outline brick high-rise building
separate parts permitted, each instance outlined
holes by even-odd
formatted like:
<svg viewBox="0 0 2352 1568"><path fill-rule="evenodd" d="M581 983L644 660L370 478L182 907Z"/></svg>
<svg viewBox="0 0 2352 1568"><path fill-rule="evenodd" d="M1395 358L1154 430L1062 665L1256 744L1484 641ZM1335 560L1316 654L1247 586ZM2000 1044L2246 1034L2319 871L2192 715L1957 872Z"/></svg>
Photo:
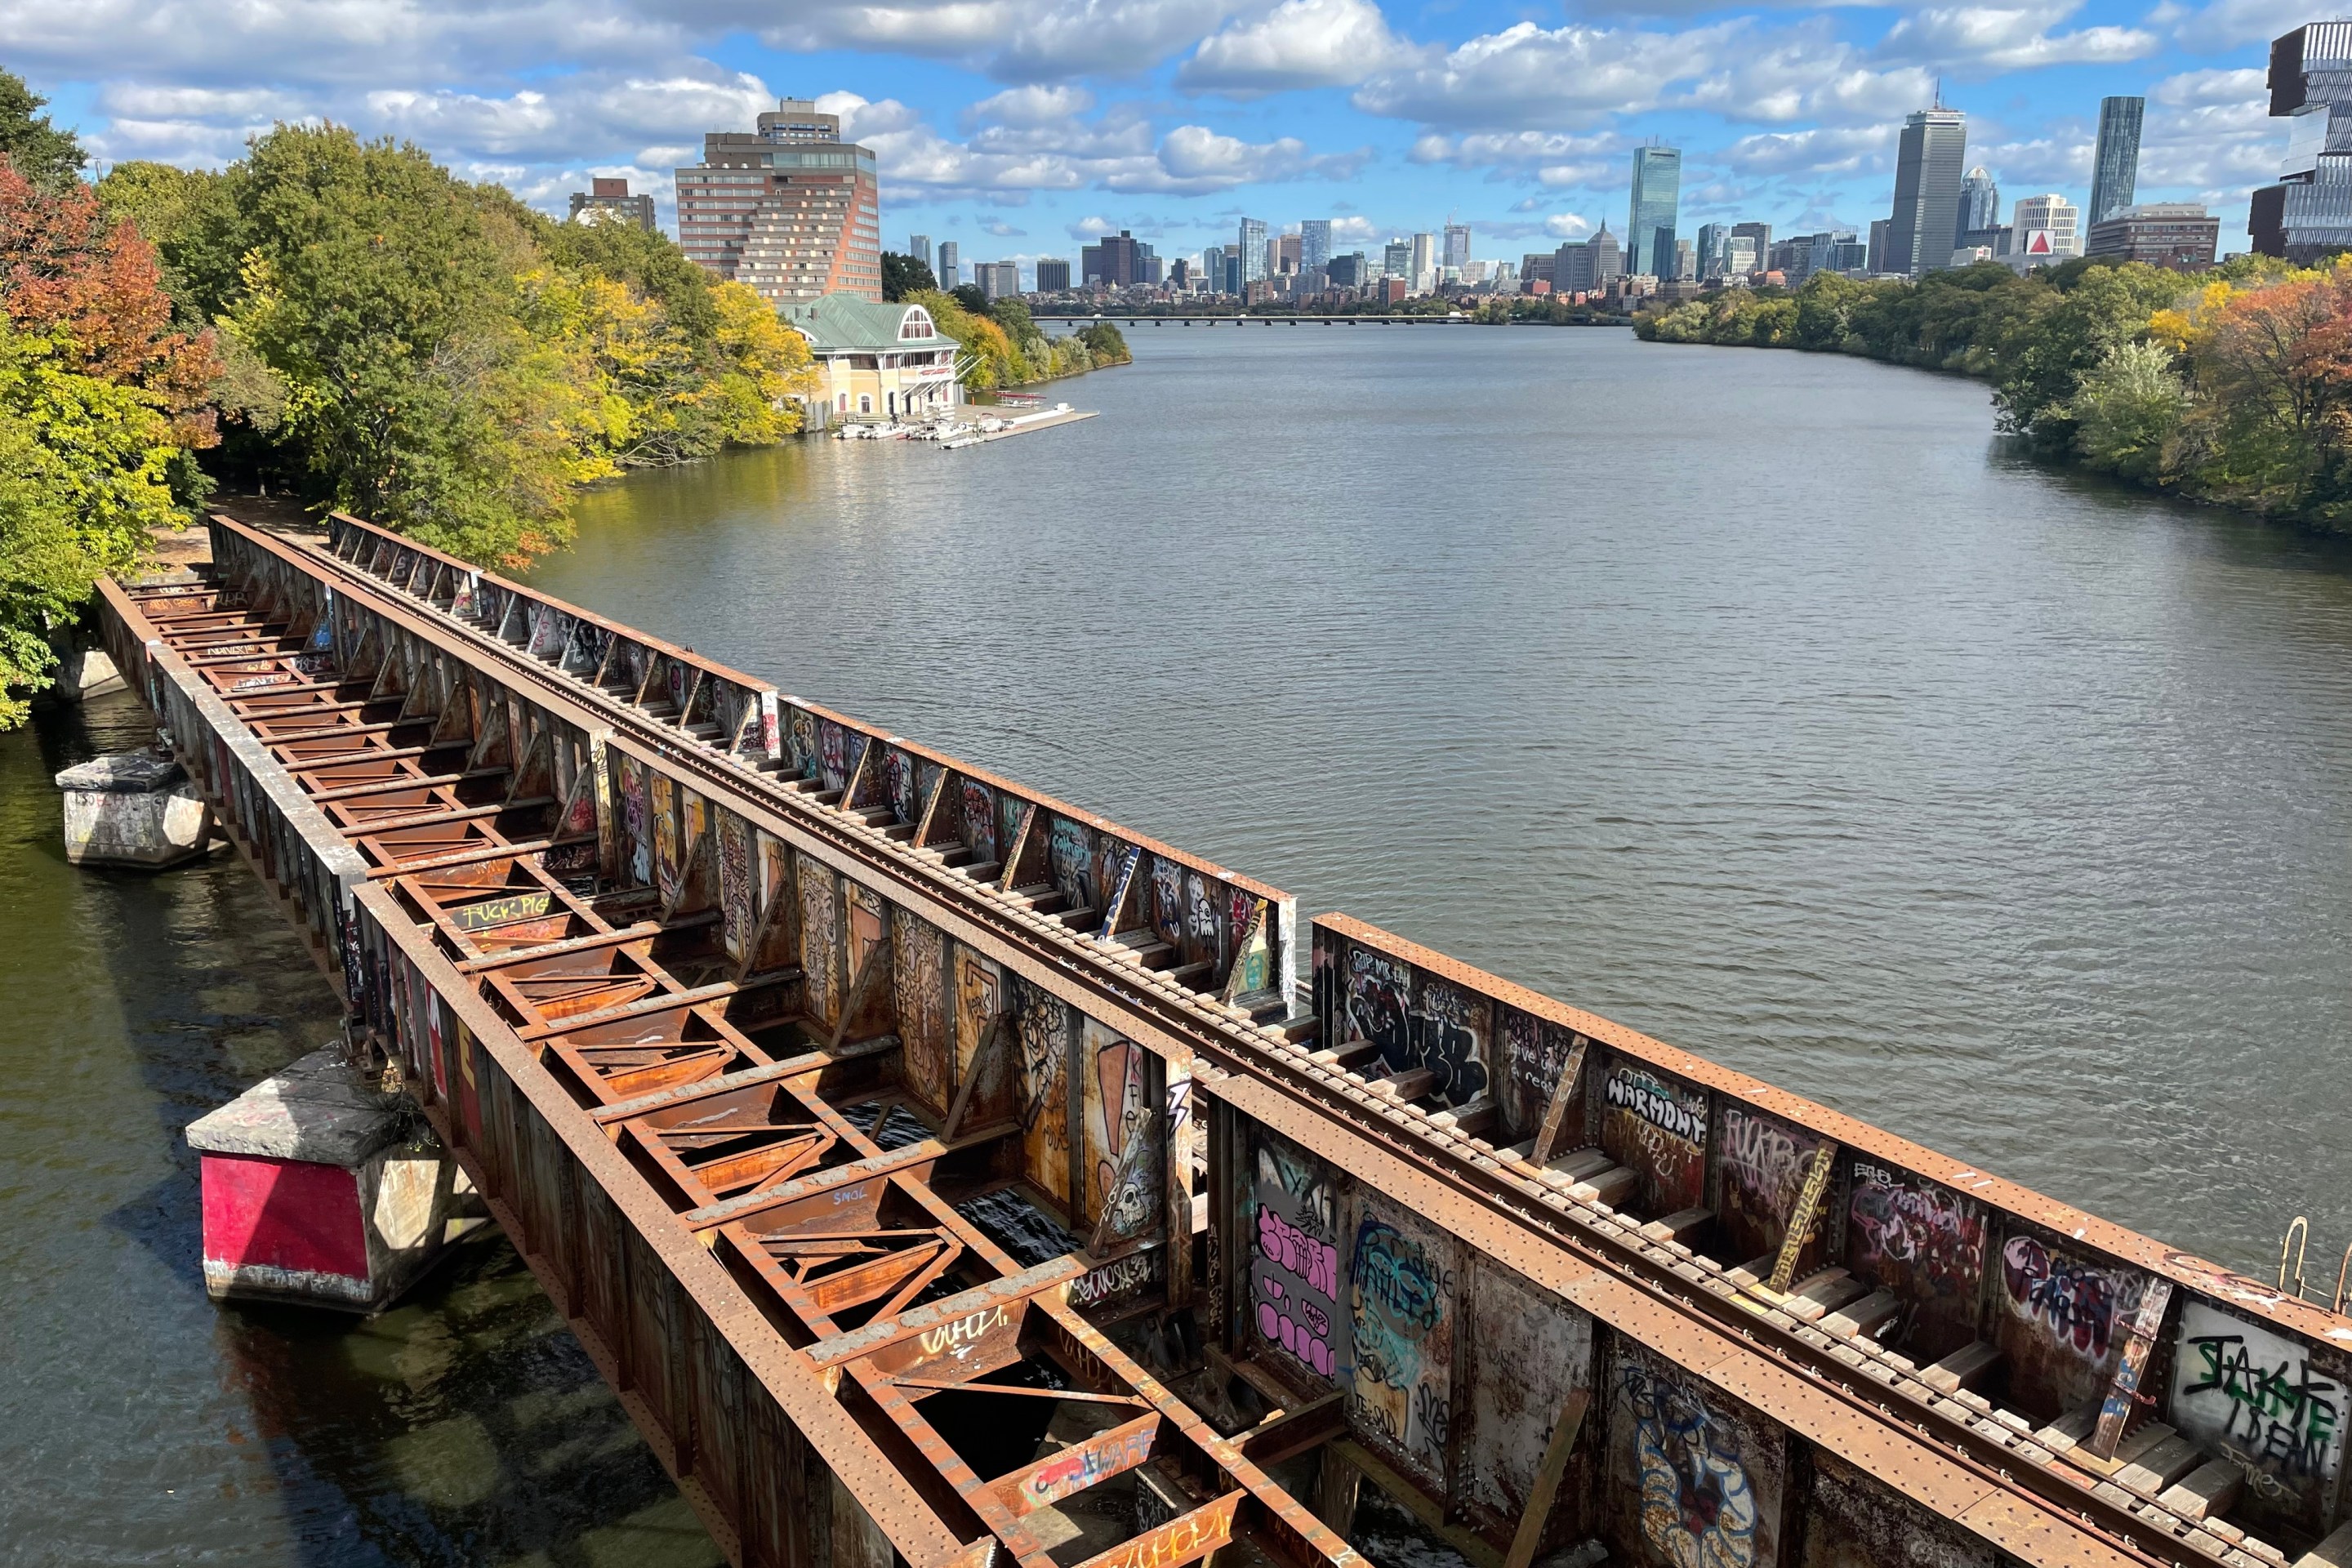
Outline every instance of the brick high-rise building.
<svg viewBox="0 0 2352 1568"><path fill-rule="evenodd" d="M716 132L706 134L703 163L677 171L679 239L689 258L718 277L745 283L771 300L803 300L836 291L879 302L881 296L878 184L873 151L841 141L839 117L816 112L811 100L785 99L775 111L760 114L754 132Z"/></svg>
<svg viewBox="0 0 2352 1568"><path fill-rule="evenodd" d="M593 176L591 193L571 193L569 220L574 223L625 222L652 232L656 226L654 199L650 195L631 195L626 178Z"/></svg>

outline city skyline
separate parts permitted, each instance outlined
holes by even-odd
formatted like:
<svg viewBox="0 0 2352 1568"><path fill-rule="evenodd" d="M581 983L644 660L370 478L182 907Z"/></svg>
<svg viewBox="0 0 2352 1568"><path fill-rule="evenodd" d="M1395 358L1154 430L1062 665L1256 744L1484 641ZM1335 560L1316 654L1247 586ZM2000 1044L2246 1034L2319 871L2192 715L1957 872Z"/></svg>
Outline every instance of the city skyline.
<svg viewBox="0 0 2352 1568"><path fill-rule="evenodd" d="M1125 228L1172 257L1223 241L1243 212L1285 212L1331 225L1332 255L1462 221L1499 256L1624 224L1632 150L1653 138L1684 152L1678 236L1708 223L1765 218L1786 231L1864 228L1888 210L1901 121L1936 97L1969 115L1969 155L2010 191L2063 191L2088 212L2101 99L2145 97L2137 200L2203 202L2225 217L2224 248L2244 248L2242 212L2278 165L2261 82L2268 38L2314 17L2251 0L2013 8L1708 7L1685 0L1590 0L1517 21L1351 0L1132 0L1113 8L1047 0L1024 7L810 0L789 16L705 6L690 25L642 0L605 0L560 14L496 0L457 13L394 5L380 25L305 4L205 14L167 0L130 43L103 10L34 3L10 58L107 162L140 157L217 165L274 120L325 117L415 141L469 177L498 181L552 214L594 176L628 178L675 231L673 176L711 127L745 123L781 97L812 97L880 159L885 227L959 241L965 256L1054 256Z"/></svg>

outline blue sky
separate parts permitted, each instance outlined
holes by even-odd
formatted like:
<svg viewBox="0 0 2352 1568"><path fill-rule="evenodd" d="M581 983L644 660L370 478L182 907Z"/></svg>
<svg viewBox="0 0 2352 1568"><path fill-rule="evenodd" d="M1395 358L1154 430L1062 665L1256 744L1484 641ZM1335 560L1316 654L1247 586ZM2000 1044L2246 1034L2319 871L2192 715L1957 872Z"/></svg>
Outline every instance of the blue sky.
<svg viewBox="0 0 2352 1568"><path fill-rule="evenodd" d="M1512 257L1625 220L1631 147L1653 136L1685 149L1682 231L1716 219L1862 229L1887 208L1897 127L1935 92L1970 115L1969 159L1994 172L2004 200L2055 189L2085 199L2098 98L2114 92L2147 95L2140 199L2203 199L2222 216L2222 249L2243 249L2247 191L2270 177L2285 145L2284 125L2264 118L2263 68L2270 37L2324 14L2275 0L1714 5L1706 0L1555 0L1516 6L1449 0L7 0L0 63L26 76L100 157L218 165L273 121L323 118L413 139L470 177L499 180L553 213L590 174L625 174L657 195L668 223L671 167L692 161L703 130L744 127L779 94L818 98L882 156L885 244L899 249L911 231L959 241L965 260L1071 257L1090 233L1129 227L1171 258L1227 238L1244 213L1283 227L1330 216L1342 249L1455 220L1474 226L1474 256Z"/></svg>

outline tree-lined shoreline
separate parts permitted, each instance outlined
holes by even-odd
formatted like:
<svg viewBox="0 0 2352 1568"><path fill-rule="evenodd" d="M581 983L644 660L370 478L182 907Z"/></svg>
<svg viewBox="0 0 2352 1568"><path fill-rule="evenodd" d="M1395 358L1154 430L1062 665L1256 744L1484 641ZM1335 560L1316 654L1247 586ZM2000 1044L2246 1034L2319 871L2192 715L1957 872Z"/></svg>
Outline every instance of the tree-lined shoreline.
<svg viewBox="0 0 2352 1568"><path fill-rule="evenodd" d="M2151 489L2226 505L2315 530L2352 531L2352 257L2312 269L2251 256L2189 277L2137 263L2118 266L2081 259L2021 275L1993 262L1930 275L1916 282L1816 275L1795 291L1731 289L1637 318L1634 330L1644 341L1839 353L1969 375L1990 383L2001 430L2026 438L2039 455L2071 460Z"/></svg>

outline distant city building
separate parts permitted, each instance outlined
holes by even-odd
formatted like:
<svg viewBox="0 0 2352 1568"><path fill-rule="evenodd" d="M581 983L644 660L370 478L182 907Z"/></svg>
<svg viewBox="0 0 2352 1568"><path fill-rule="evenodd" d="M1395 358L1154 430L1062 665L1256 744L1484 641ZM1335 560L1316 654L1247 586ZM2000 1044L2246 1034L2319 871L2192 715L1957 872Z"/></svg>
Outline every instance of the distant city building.
<svg viewBox="0 0 2352 1568"><path fill-rule="evenodd" d="M1557 253L1526 253L1521 260L1519 276L1523 283L1539 280L1549 282L1556 279Z"/></svg>
<svg viewBox="0 0 2352 1568"><path fill-rule="evenodd" d="M1958 237L1958 247L1971 251L1981 250L1993 258L2006 257L2011 247L2013 231L2010 226L1999 225L1992 226L1965 230Z"/></svg>
<svg viewBox="0 0 2352 1568"><path fill-rule="evenodd" d="M1697 280L1696 247L1690 240L1676 240L1674 248L1674 261L1673 280L1679 282Z"/></svg>
<svg viewBox="0 0 2352 1568"><path fill-rule="evenodd" d="M1279 236L1269 243L1268 276L1296 276L1303 268L1303 247L1302 237L1295 235Z"/></svg>
<svg viewBox="0 0 2352 1568"><path fill-rule="evenodd" d="M2347 137L2352 137L2352 22L2313 23L2273 40L2269 65L2270 115L2292 117L2287 151L2277 183L2253 191L2248 224L2254 251L2309 266L2328 251L2352 247L2352 141L2334 134L2333 116L2339 111L2346 113Z"/></svg>
<svg viewBox="0 0 2352 1568"><path fill-rule="evenodd" d="M1416 291L1425 290L1433 286L1438 261L1437 238L1433 233L1421 232L1412 236L1408 271L1411 288Z"/></svg>
<svg viewBox="0 0 2352 1568"><path fill-rule="evenodd" d="M2185 272L2200 270L2214 264L2221 220L2198 204L2147 204L2127 207L2089 226L2085 255L2143 263Z"/></svg>
<svg viewBox="0 0 2352 1568"><path fill-rule="evenodd" d="M941 289L951 290L961 283L961 277L957 241L944 241L940 244L935 278Z"/></svg>
<svg viewBox="0 0 2352 1568"><path fill-rule="evenodd" d="M1766 258L1756 250L1756 237L1743 234L1728 234L1724 237L1719 257L1720 269L1717 276L1727 279L1742 279L1763 267Z"/></svg>
<svg viewBox="0 0 2352 1568"><path fill-rule="evenodd" d="M816 112L812 100L783 99L777 110L760 114L754 132L707 132L702 163L676 171L680 244L689 258L715 276L745 283L772 300L813 300L834 292L880 301L881 289L878 188L875 153L840 141L839 117Z"/></svg>
<svg viewBox="0 0 2352 1568"><path fill-rule="evenodd" d="M1966 119L1962 111L1937 107L1911 113L1899 137L1895 199L1880 269L1915 277L1947 265L1959 229L1959 199L1966 144Z"/></svg>
<svg viewBox="0 0 2352 1568"><path fill-rule="evenodd" d="M1067 291L1071 286L1071 266L1066 258L1041 258L1035 262L1036 290L1042 293Z"/></svg>
<svg viewBox="0 0 2352 1568"><path fill-rule="evenodd" d="M909 237L908 255L921 261L927 268L932 265L933 257L929 237L924 235L917 234Z"/></svg>
<svg viewBox="0 0 2352 1568"><path fill-rule="evenodd" d="M1217 245L1204 247L1202 258L1201 274L1203 288L1213 292L1223 290L1224 283L1224 267L1225 248Z"/></svg>
<svg viewBox="0 0 2352 1568"><path fill-rule="evenodd" d="M1018 262L1002 261L997 263L981 263L975 268L976 279L985 299L992 302L996 300L1019 296L1022 292Z"/></svg>
<svg viewBox="0 0 2352 1568"><path fill-rule="evenodd" d="M2053 193L2018 199L2013 210L2011 245L2006 255L2011 266L2022 270L2082 255L2082 240L2079 209L2062 195Z"/></svg>
<svg viewBox="0 0 2352 1568"><path fill-rule="evenodd" d="M1301 268L1327 268L1333 258L1331 248L1331 224L1329 220L1307 219L1301 223Z"/></svg>
<svg viewBox="0 0 2352 1568"><path fill-rule="evenodd" d="M2145 107L2144 97L2112 96L2102 99L2095 157L2095 165L2087 222L2093 226L2135 204L2137 173Z"/></svg>
<svg viewBox="0 0 2352 1568"><path fill-rule="evenodd" d="M1701 278L1719 278L1724 276L1723 258L1727 242L1729 237L1729 226L1719 222L1700 226L1695 242L1695 251L1698 274Z"/></svg>
<svg viewBox="0 0 2352 1568"><path fill-rule="evenodd" d="M1762 268L1766 263L1772 242L1772 226L1768 223L1744 222L1732 225L1729 233L1731 239L1746 238L1751 242L1753 259L1751 269Z"/></svg>
<svg viewBox="0 0 2352 1568"><path fill-rule="evenodd" d="M1370 281L1367 253L1358 251L1330 258L1328 263L1328 273L1331 286L1339 288L1361 288Z"/></svg>
<svg viewBox="0 0 2352 1568"><path fill-rule="evenodd" d="M1969 169L1962 179L1958 220L1959 233L1994 228L2000 222L2000 200L1998 185L1990 172L1980 165Z"/></svg>
<svg viewBox="0 0 2352 1568"><path fill-rule="evenodd" d="M1223 258L1224 274L1223 285L1223 292L1239 297L1244 294L1245 287L1242 257L1237 249L1226 252Z"/></svg>
<svg viewBox="0 0 2352 1568"><path fill-rule="evenodd" d="M1465 272L1471 262L1471 228L1467 226L1448 224L1444 230L1442 267Z"/></svg>
<svg viewBox="0 0 2352 1568"><path fill-rule="evenodd" d="M1874 220L1869 226L1865 267L1872 275L1889 271L1885 257L1892 223L1892 218Z"/></svg>
<svg viewBox="0 0 2352 1568"><path fill-rule="evenodd" d="M1385 278L1407 278L1411 272L1412 251L1410 240L1391 239L1383 247L1381 276Z"/></svg>
<svg viewBox="0 0 2352 1568"><path fill-rule="evenodd" d="M1566 292L1592 292L1605 289L1623 274L1623 255L1616 237L1608 230L1605 222L1600 230L1588 240L1562 246L1555 256L1552 282L1555 290Z"/></svg>
<svg viewBox="0 0 2352 1568"><path fill-rule="evenodd" d="M1102 235L1096 245L1081 248L1081 281L1087 284L1098 283L1110 288L1127 288L1144 281L1143 253L1149 247L1139 247L1128 230L1116 235Z"/></svg>
<svg viewBox="0 0 2352 1568"><path fill-rule="evenodd" d="M574 224L614 221L633 224L649 232L656 229L654 199L650 195L631 195L626 178L594 176L590 192L571 194L569 220Z"/></svg>
<svg viewBox="0 0 2352 1568"><path fill-rule="evenodd" d="M1650 145L1634 149L1629 227L1626 242L1626 266L1635 275L1672 274L1676 232L1681 164L1679 149Z"/></svg>
<svg viewBox="0 0 2352 1568"><path fill-rule="evenodd" d="M1244 217L1239 222L1237 254L1242 267L1242 282L1245 283L1264 280L1267 278L1266 260L1267 226L1264 220Z"/></svg>

